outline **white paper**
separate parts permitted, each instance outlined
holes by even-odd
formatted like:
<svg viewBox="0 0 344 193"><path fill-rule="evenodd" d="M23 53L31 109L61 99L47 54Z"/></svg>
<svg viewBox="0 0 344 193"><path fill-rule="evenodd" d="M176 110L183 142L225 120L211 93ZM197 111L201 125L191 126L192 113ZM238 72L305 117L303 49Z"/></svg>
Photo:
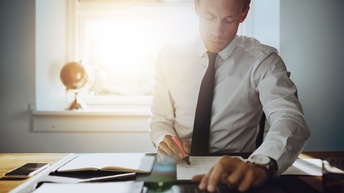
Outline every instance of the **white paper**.
<svg viewBox="0 0 344 193"><path fill-rule="evenodd" d="M192 156L191 155L190 160L191 165L188 165L184 162L178 163L177 166L177 180L191 180L194 175L202 174L206 174L211 168L213 166L217 163L222 156Z"/></svg>
<svg viewBox="0 0 344 193"><path fill-rule="evenodd" d="M202 174L206 174L211 168L211 167L215 165L222 156L191 156L190 159L191 165L187 165L186 163L182 162L177 164L177 180L191 180L194 175ZM318 176L322 176L322 159L311 159L301 158L303 159L298 159L294 162L292 166L287 169L282 175L301 175Z"/></svg>
<svg viewBox="0 0 344 193"><path fill-rule="evenodd" d="M302 158L298 159L296 159L296 161L281 175L299 175L318 176L322 176L322 160L320 159Z"/></svg>
<svg viewBox="0 0 344 193"><path fill-rule="evenodd" d="M143 182L139 182L129 181L127 182L119 182L97 183L73 183L69 184L55 183L46 183L42 184L39 188L34 191L33 193L68 193L72 192L93 193L97 192L102 193L114 193L112 192L121 193L141 193L143 188Z"/></svg>

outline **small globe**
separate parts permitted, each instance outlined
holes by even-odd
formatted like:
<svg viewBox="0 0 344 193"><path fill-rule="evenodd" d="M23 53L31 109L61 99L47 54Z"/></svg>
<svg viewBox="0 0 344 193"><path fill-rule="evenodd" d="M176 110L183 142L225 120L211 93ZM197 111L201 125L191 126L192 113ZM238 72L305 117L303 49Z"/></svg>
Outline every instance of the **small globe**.
<svg viewBox="0 0 344 193"><path fill-rule="evenodd" d="M89 80L89 76L84 66L77 62L67 62L69 63L65 64L61 70L60 74L60 78L62 82L66 87L67 91L69 90L78 91L84 87L85 87Z"/></svg>
<svg viewBox="0 0 344 193"><path fill-rule="evenodd" d="M71 91L75 93L74 100L69 107L68 110L85 109L87 105L79 99L78 98L78 93L90 83L90 77L87 70L86 69L81 63L75 62L67 62L69 63L65 64L61 70L60 74L60 78L62 82L65 86L67 91Z"/></svg>

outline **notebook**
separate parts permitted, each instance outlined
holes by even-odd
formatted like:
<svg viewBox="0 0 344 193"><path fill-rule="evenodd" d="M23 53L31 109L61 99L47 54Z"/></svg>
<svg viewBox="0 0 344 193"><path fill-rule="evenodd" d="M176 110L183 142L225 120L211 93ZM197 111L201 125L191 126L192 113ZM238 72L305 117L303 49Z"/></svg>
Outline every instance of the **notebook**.
<svg viewBox="0 0 344 193"><path fill-rule="evenodd" d="M90 171L104 171L125 172L146 173L150 173L153 167L156 158L152 155L147 155L144 153L92 153L90 154L78 154L71 160L55 170L55 172L67 172Z"/></svg>

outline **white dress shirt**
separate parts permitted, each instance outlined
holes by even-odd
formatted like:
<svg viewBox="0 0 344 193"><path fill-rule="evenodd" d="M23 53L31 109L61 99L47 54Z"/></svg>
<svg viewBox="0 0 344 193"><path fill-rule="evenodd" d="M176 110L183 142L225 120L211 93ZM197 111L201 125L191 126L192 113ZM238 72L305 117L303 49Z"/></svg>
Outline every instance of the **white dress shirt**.
<svg viewBox="0 0 344 193"><path fill-rule="evenodd" d="M289 77L290 75L283 61L275 48L260 44L257 40L243 36L236 36L228 46L218 54L215 65L216 69L210 133L210 152L253 152L252 156L258 154L266 155L276 160L278 164L278 175L288 168L297 157L302 150L310 135L306 121L303 115L302 108L296 96L296 87ZM192 140L192 135L196 106L201 82L208 65L207 51L199 37L189 42L170 44L164 47L156 57L152 106L151 107L152 114L149 120L151 139L156 148L166 135L176 135L184 139ZM257 150L255 144L263 111L265 112L270 128L261 145Z"/></svg>

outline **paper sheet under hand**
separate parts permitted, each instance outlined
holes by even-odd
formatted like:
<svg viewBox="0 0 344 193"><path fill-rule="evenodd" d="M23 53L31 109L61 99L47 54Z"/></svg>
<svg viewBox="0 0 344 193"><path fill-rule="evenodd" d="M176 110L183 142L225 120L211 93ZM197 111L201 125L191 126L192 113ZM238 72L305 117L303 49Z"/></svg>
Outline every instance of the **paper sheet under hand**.
<svg viewBox="0 0 344 193"><path fill-rule="evenodd" d="M191 156L190 159L191 164L190 166L183 162L177 164L177 180L191 180L194 175L202 174L206 174L211 168L211 167L215 165L222 156ZM281 175L299 175L318 176L322 176L322 159L317 159L301 158L303 159L298 159Z"/></svg>
<svg viewBox="0 0 344 193"><path fill-rule="evenodd" d="M299 175L318 176L322 176L322 160L320 159L302 158L301 159L297 159L293 164L293 165L288 168L282 175Z"/></svg>
<svg viewBox="0 0 344 193"><path fill-rule="evenodd" d="M222 156L191 156L190 159L191 165L188 165L184 162L178 163L177 166L177 180L191 180L194 175L202 174L206 174L211 168L211 167L215 165Z"/></svg>

